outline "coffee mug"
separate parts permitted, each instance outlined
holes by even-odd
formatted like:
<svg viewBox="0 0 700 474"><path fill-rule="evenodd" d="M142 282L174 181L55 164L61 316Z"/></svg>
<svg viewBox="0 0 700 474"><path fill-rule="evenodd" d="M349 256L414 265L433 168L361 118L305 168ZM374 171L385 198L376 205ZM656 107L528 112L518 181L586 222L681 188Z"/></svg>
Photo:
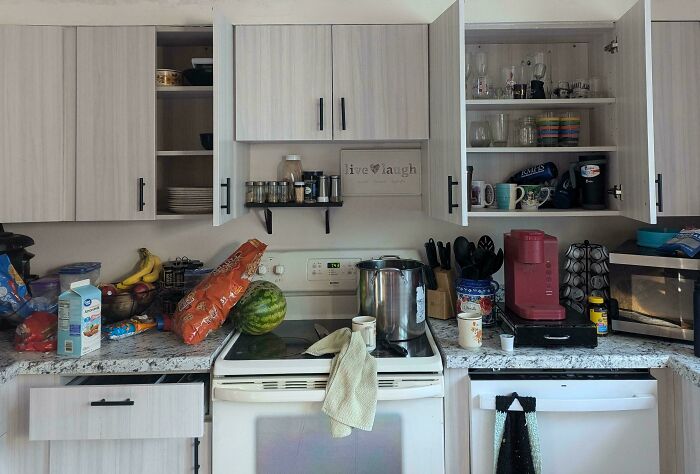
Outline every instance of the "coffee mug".
<svg viewBox="0 0 700 474"><path fill-rule="evenodd" d="M365 343L366 350L370 352L376 349L376 318L369 316L358 316L353 318L352 319L352 332L360 332L360 333Z"/></svg>
<svg viewBox="0 0 700 474"><path fill-rule="evenodd" d="M473 311L469 312L458 313L457 317L459 332L459 344L462 348L469 349L474 349L482 346L482 317L480 311Z"/></svg>
<svg viewBox="0 0 700 474"><path fill-rule="evenodd" d="M473 208L482 208L493 205L495 198L495 193L492 185L480 180L472 181L471 196L471 203Z"/></svg>
<svg viewBox="0 0 700 474"><path fill-rule="evenodd" d="M524 196L521 203L521 208L525 211L536 211L549 199L551 192L550 188L539 185L523 185L524 192ZM542 199L543 190L546 190L544 199Z"/></svg>
<svg viewBox="0 0 700 474"><path fill-rule="evenodd" d="M510 183L500 183L495 185L496 193L496 200L499 209L508 209L512 210L515 209L517 203L523 199L525 192L523 187ZM518 190L522 193L517 198Z"/></svg>

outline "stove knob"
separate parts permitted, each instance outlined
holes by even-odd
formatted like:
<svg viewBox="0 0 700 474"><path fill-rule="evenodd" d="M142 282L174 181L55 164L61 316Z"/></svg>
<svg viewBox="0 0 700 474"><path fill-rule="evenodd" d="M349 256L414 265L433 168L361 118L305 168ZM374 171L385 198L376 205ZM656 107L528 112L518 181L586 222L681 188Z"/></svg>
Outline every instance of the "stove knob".
<svg viewBox="0 0 700 474"><path fill-rule="evenodd" d="M274 274L278 275L282 275L284 273L285 269L286 268L282 265L275 265L273 268L273 270Z"/></svg>
<svg viewBox="0 0 700 474"><path fill-rule="evenodd" d="M265 265L261 264L260 264L258 268L257 273L259 275L265 275L267 272L267 268Z"/></svg>

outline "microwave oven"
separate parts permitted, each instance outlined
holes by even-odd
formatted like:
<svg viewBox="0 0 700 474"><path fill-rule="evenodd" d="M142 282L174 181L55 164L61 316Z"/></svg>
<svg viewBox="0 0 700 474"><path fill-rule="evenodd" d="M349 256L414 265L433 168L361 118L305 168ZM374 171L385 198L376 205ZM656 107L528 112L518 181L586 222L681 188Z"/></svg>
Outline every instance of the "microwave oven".
<svg viewBox="0 0 700 474"><path fill-rule="evenodd" d="M613 331L632 333L688 341L694 341L694 322L700 311L700 260L664 255L653 249L636 246L636 241L628 241L610 254L609 261L610 297L610 310L611 324Z"/></svg>

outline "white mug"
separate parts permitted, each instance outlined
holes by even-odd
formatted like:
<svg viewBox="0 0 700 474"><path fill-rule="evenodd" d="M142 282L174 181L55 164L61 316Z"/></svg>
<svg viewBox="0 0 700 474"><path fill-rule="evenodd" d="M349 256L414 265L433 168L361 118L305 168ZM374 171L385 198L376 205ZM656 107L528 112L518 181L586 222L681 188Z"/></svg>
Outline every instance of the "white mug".
<svg viewBox="0 0 700 474"><path fill-rule="evenodd" d="M477 311L464 312L457 315L458 326L459 330L459 344L462 348L471 349L480 348L482 345L482 317L481 313L478 309Z"/></svg>
<svg viewBox="0 0 700 474"><path fill-rule="evenodd" d="M549 200L551 193L551 189L548 187L544 187L537 185L525 185L523 187L525 192L524 197L521 202L521 208L525 211L538 211L541 206ZM546 191L546 197L542 200L542 191Z"/></svg>
<svg viewBox="0 0 700 474"><path fill-rule="evenodd" d="M365 343L366 351L371 352L376 349L376 318L369 316L358 316L353 318L352 319L352 332L360 332L360 333Z"/></svg>
<svg viewBox="0 0 700 474"><path fill-rule="evenodd" d="M493 185L480 180L472 181L471 199L472 207L475 208L482 208L493 205L495 201L495 193Z"/></svg>

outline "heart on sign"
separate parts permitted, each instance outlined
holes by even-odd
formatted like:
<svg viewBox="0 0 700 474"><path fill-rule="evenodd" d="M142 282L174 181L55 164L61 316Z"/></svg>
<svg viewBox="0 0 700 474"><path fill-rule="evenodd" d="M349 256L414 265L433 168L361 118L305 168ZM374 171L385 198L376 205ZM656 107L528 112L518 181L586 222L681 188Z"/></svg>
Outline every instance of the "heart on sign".
<svg viewBox="0 0 700 474"><path fill-rule="evenodd" d="M380 168L380 164L374 164L370 165L370 168L375 175L379 170Z"/></svg>

